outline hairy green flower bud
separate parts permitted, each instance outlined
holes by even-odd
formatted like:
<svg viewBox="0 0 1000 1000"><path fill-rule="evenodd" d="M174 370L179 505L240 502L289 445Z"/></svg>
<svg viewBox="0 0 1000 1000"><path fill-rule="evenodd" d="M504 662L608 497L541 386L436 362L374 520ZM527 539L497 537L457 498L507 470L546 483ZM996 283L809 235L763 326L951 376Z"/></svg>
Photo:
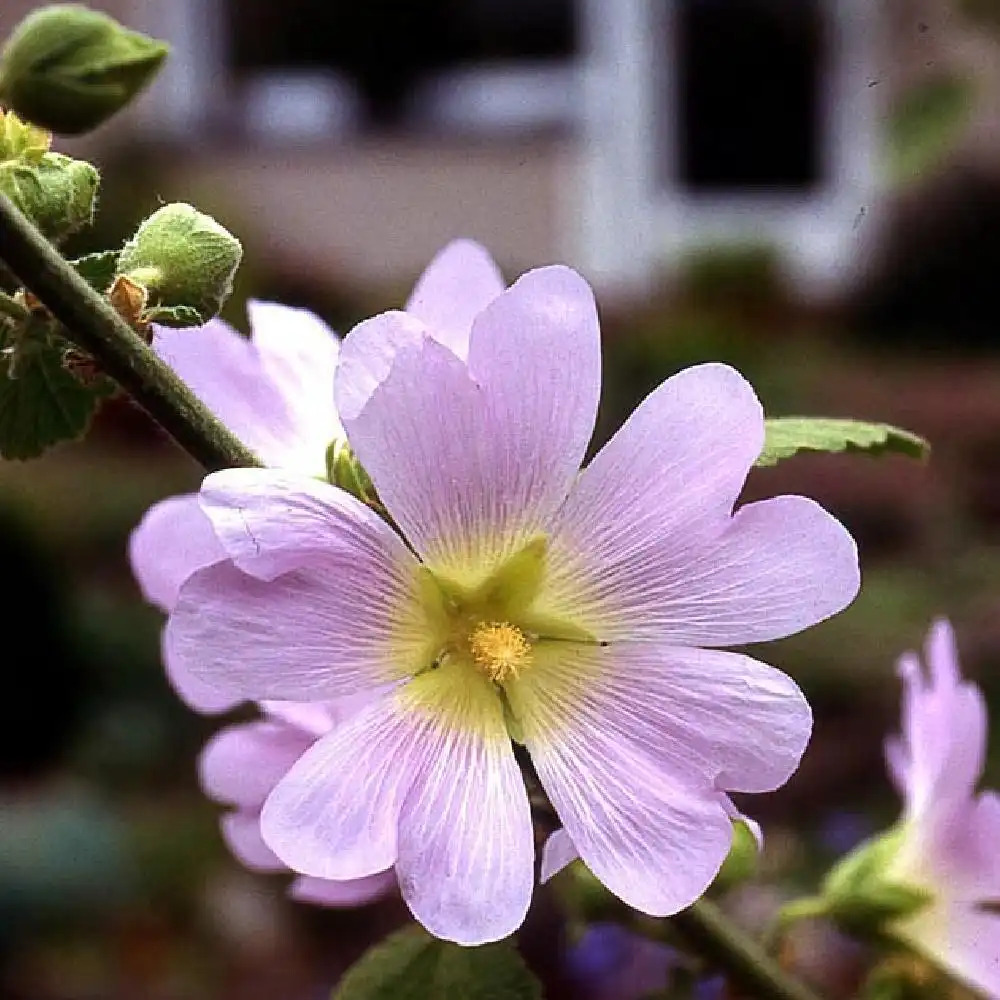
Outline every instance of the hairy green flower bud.
<svg viewBox="0 0 1000 1000"><path fill-rule="evenodd" d="M126 277L148 291L150 317L168 325L189 326L193 323L204 323L217 314L231 291L233 279L242 257L241 243L215 220L184 203L173 203L160 209L143 222L132 239L126 243L119 256L116 275Z"/></svg>
<svg viewBox="0 0 1000 1000"><path fill-rule="evenodd" d="M13 32L0 55L0 101L31 122L61 134L80 134L95 128L129 103L152 79L168 52L167 44L126 29L110 17L77 4L61 4L42 8L28 15Z"/></svg>
<svg viewBox="0 0 1000 1000"><path fill-rule="evenodd" d="M56 243L91 222L93 218L99 181L98 171L91 164L49 151L49 134L22 122L12 112L0 116L0 192L8 196L47 238Z"/></svg>

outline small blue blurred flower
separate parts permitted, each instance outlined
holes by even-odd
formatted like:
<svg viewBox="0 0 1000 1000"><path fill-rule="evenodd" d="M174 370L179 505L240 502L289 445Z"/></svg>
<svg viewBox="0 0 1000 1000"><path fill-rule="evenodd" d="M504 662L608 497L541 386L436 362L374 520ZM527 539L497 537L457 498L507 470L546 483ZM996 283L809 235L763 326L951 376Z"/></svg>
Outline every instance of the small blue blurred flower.
<svg viewBox="0 0 1000 1000"><path fill-rule="evenodd" d="M726 979L722 976L715 976L710 978L700 980L695 986L693 994L693 1000L725 1000L726 996Z"/></svg>
<svg viewBox="0 0 1000 1000"><path fill-rule="evenodd" d="M819 830L819 841L823 848L839 856L851 850L874 833L875 828L870 818L863 813L845 810L838 810L826 816Z"/></svg>
<svg viewBox="0 0 1000 1000"><path fill-rule="evenodd" d="M581 938L567 948L566 959L567 971L587 1000L636 1000L651 991L663 989L668 983L670 972L676 961L676 953L670 947L645 939L614 923L596 923L587 927Z"/></svg>

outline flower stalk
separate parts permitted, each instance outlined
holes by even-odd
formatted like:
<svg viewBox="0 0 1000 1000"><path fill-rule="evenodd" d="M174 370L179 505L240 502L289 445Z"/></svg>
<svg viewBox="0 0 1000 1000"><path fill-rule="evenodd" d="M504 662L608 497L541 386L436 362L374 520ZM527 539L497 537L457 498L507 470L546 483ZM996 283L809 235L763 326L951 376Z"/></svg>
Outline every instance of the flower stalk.
<svg viewBox="0 0 1000 1000"><path fill-rule="evenodd" d="M226 468L260 466L259 458L231 433L114 310L109 302L87 284L8 198L0 193L0 260L65 327L65 335L74 345L91 356L108 377L113 379L200 464L210 471Z"/></svg>
<svg viewBox="0 0 1000 1000"><path fill-rule="evenodd" d="M752 939L732 923L717 906L706 898L702 899L658 926L674 931L710 964L728 976L732 984L745 992L747 996L761 1000L821 1000L819 995L787 972Z"/></svg>

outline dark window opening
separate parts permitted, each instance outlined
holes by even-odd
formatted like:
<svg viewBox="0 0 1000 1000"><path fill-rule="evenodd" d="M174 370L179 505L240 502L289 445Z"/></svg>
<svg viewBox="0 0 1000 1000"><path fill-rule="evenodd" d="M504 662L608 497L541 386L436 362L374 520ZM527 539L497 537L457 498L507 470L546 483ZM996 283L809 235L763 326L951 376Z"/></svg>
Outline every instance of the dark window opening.
<svg viewBox="0 0 1000 1000"><path fill-rule="evenodd" d="M675 120L678 162L667 169L669 177L690 189L707 192L771 189L807 190L822 180L820 89L824 55L822 14L818 0L679 0L676 11L678 104Z"/></svg>
<svg viewBox="0 0 1000 1000"><path fill-rule="evenodd" d="M372 121L378 124L395 124L405 111L407 95L430 76L457 65L498 60L564 58L576 52L574 0L319 0L226 0L232 69L240 79L266 70L334 70L346 75L360 90Z"/></svg>

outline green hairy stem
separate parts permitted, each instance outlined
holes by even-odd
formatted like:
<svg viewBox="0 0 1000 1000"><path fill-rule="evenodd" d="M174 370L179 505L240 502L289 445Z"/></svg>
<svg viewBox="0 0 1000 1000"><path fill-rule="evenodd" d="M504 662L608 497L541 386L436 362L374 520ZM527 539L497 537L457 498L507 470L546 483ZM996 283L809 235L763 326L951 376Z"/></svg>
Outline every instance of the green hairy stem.
<svg viewBox="0 0 1000 1000"><path fill-rule="evenodd" d="M818 994L790 975L751 938L738 928L708 899L703 898L665 923L712 965L727 976L732 984L753 1000L821 1000Z"/></svg>
<svg viewBox="0 0 1000 1000"><path fill-rule="evenodd" d="M46 239L5 195L0 194L0 260L65 328L65 335L74 345L93 358L102 371L114 380L206 470L262 465L259 458L231 433L99 294L82 279Z"/></svg>

